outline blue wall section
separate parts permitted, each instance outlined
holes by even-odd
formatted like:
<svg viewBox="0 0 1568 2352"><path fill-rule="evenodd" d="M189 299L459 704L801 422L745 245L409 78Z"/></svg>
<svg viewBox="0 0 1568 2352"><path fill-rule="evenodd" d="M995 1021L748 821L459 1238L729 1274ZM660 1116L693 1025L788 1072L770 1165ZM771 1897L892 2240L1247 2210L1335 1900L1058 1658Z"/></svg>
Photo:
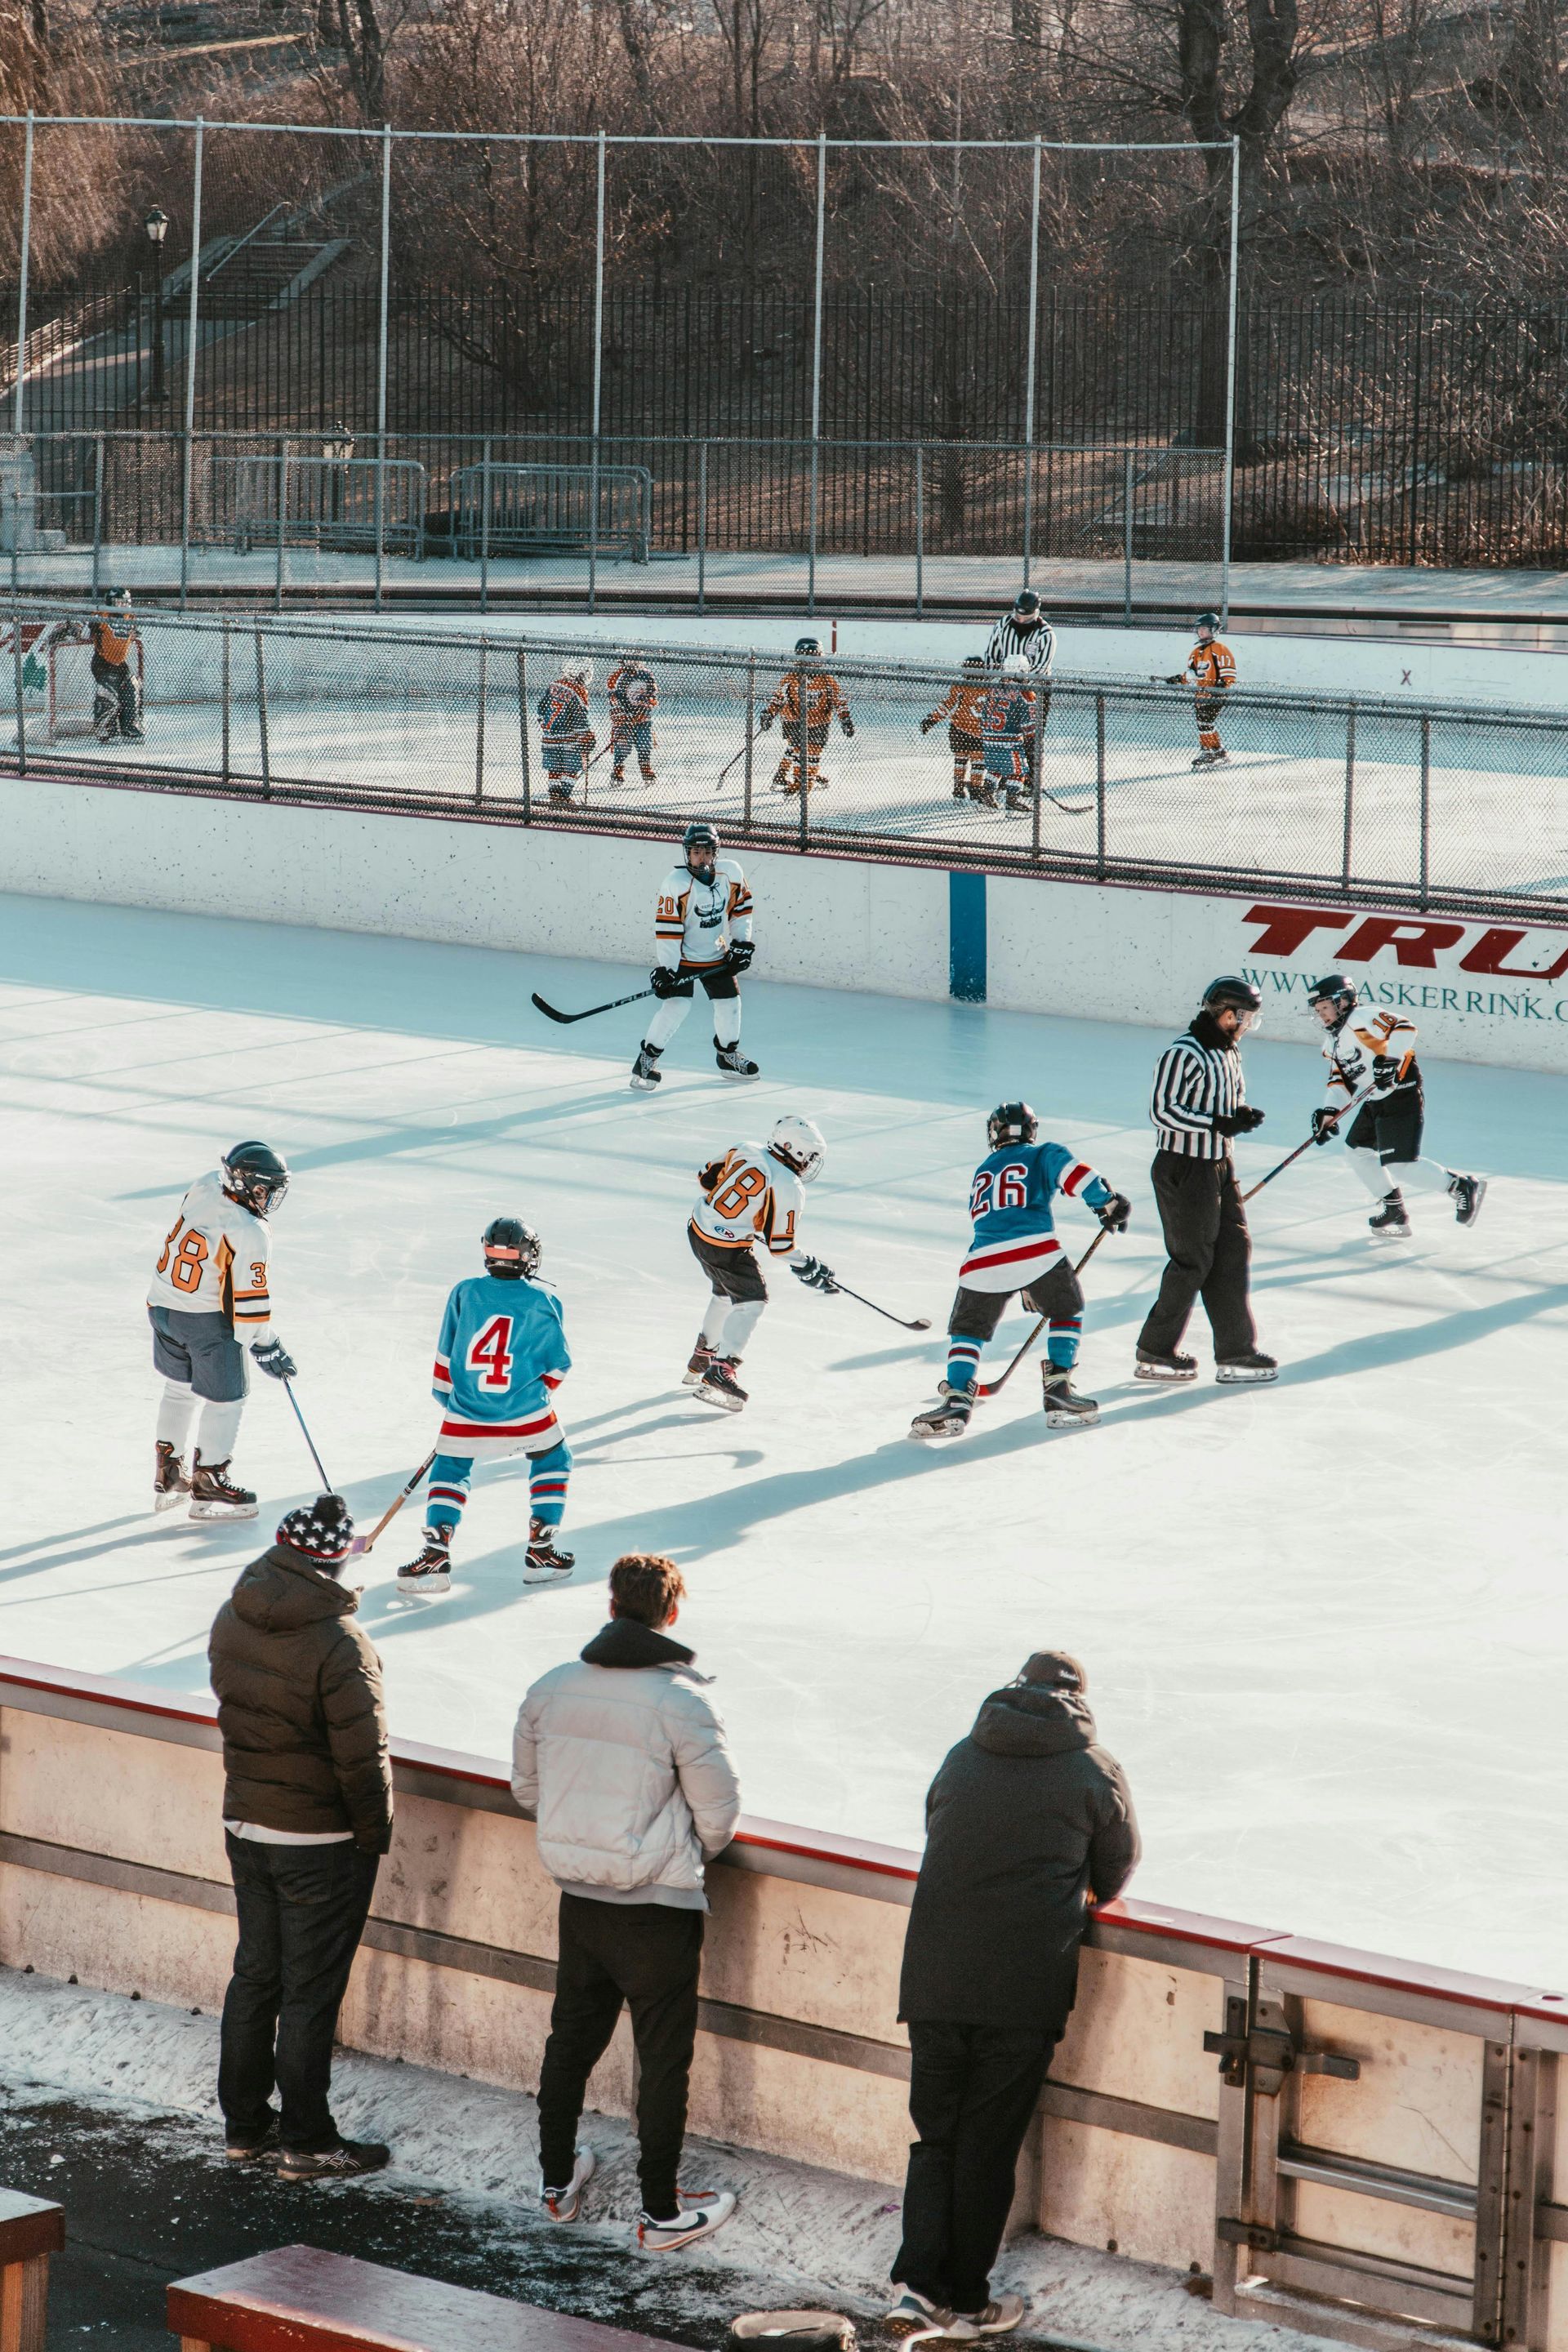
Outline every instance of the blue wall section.
<svg viewBox="0 0 1568 2352"><path fill-rule="evenodd" d="M987 992L986 877L984 874L953 871L950 876L950 992L953 998L973 1003L984 1002Z"/></svg>

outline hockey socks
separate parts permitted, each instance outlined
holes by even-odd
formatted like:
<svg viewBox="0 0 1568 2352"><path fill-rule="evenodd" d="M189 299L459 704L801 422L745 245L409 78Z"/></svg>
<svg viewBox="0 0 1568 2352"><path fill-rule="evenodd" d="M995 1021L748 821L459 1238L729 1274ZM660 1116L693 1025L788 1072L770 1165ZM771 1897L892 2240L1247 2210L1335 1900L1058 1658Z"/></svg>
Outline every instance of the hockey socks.
<svg viewBox="0 0 1568 2352"><path fill-rule="evenodd" d="M573 1457L564 1439L548 1452L530 1457L530 1486L531 1515L535 1525L553 1530L560 1527L563 1518Z"/></svg>
<svg viewBox="0 0 1568 2352"><path fill-rule="evenodd" d="M1081 1315L1068 1318L1053 1318L1048 1326L1047 1339L1047 1357L1051 1369L1059 1372L1069 1372L1077 1365L1082 1326Z"/></svg>
<svg viewBox="0 0 1568 2352"><path fill-rule="evenodd" d="M969 1389L976 1385L983 1344L979 1341L953 1337L950 1341L945 1380L949 1389L959 1391Z"/></svg>

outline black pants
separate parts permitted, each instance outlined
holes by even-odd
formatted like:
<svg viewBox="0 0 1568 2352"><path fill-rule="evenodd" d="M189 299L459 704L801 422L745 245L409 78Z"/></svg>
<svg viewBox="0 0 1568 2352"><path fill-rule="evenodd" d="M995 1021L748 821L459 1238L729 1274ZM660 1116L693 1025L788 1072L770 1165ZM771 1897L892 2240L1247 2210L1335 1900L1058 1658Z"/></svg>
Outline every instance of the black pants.
<svg viewBox="0 0 1568 2352"><path fill-rule="evenodd" d="M329 2105L331 2052L338 2015L374 1888L379 1859L349 1842L310 1847L271 1845L226 1835L238 1911L238 1944L222 2016L218 2093L226 2128L234 2137L262 2138L269 2126L273 2086L280 2093L279 2137L286 2150L317 2152L333 2146L339 2137Z"/></svg>
<svg viewBox="0 0 1568 2352"><path fill-rule="evenodd" d="M656 2219L668 2219L679 2210L678 2182L698 2014L698 1980L706 1915L657 1905L617 1906L563 1893L560 1904L557 1988L542 2068L539 2098L541 2167L546 2186L560 2187L570 2181L587 2078L612 2039L624 2000L628 2005L638 2068L637 2116L643 2207Z"/></svg>
<svg viewBox="0 0 1568 2352"><path fill-rule="evenodd" d="M729 1298L737 1304L751 1301L766 1301L768 1295L764 1275L752 1246L731 1247L714 1243L689 1223L689 1243L693 1255L710 1279L714 1295Z"/></svg>
<svg viewBox="0 0 1568 2352"><path fill-rule="evenodd" d="M1369 1100L1359 1109L1344 1139L1348 1149L1374 1151L1386 1169L1390 1162L1415 1160L1420 1155L1424 1124L1424 1094L1419 1085L1397 1089L1384 1101ZM1397 1182L1397 1170L1391 1171L1391 1182Z"/></svg>
<svg viewBox="0 0 1568 2352"><path fill-rule="evenodd" d="M1080 1318L1086 1302L1071 1262L1064 1256L1017 1295L1021 1307L1037 1316L1067 1322ZM947 1327L949 1337L990 1341L1015 1294L974 1291L961 1285L956 1291Z"/></svg>
<svg viewBox="0 0 1568 2352"><path fill-rule="evenodd" d="M117 720L121 731L128 734L137 728L139 720L139 690L136 678L129 662L110 663L95 652L90 660L90 671L96 684L112 692L118 703Z"/></svg>
<svg viewBox="0 0 1568 2352"><path fill-rule="evenodd" d="M1243 1355L1255 1348L1256 1334L1248 1300L1250 1236L1232 1160L1190 1159L1162 1149L1152 1161L1152 1175L1168 1258L1158 1296L1136 1344L1152 1353L1168 1354L1180 1345L1195 1298L1201 1297L1212 1328L1216 1360Z"/></svg>
<svg viewBox="0 0 1568 2352"><path fill-rule="evenodd" d="M1061 2031L913 2021L908 2027L911 2051L910 2110L919 2138L910 2150L903 2203L903 2238L890 2275L944 2308L973 2314L989 2300L991 2269L1001 2243L1014 2196L1017 2158Z"/></svg>

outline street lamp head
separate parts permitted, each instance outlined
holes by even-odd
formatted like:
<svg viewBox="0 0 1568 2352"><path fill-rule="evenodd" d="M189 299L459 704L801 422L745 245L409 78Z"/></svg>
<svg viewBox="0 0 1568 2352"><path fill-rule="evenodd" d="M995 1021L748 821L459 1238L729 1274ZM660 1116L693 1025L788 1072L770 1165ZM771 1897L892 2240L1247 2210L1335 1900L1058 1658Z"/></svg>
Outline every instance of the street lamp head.
<svg viewBox="0 0 1568 2352"><path fill-rule="evenodd" d="M154 250L160 249L163 243L169 225L167 216L160 207L154 205L145 215L143 225L146 235Z"/></svg>

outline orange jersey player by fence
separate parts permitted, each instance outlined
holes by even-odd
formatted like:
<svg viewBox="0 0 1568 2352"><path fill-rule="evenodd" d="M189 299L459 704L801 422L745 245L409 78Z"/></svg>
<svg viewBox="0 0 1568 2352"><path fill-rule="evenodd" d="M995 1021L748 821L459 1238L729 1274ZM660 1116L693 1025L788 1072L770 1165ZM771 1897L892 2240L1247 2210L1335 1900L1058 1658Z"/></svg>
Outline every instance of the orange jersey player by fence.
<svg viewBox="0 0 1568 2352"><path fill-rule="evenodd" d="M143 740L141 687L132 664L137 635L129 589L111 590L87 626L87 636L92 647L90 667L95 688L93 730L100 740Z"/></svg>
<svg viewBox="0 0 1568 2352"><path fill-rule="evenodd" d="M1226 761L1228 755L1221 742L1217 725L1225 698L1234 683L1237 672L1234 654L1217 636L1218 618L1215 613L1199 614L1195 625L1196 642L1184 671L1167 677L1163 682L1181 686L1192 679L1194 695L1194 712L1199 732L1199 752L1191 764L1195 769Z"/></svg>
<svg viewBox="0 0 1568 2352"><path fill-rule="evenodd" d="M828 671L808 666L821 660L823 650L819 639L810 635L796 642L796 666L785 673L761 719L761 730L767 731L777 719L783 722L784 744L773 782L784 793L794 793L826 785L830 780L820 772L820 761L833 719L837 717L847 738L854 736L854 723L841 686Z"/></svg>
<svg viewBox="0 0 1568 2352"><path fill-rule="evenodd" d="M964 676L953 681L943 697L921 723L921 733L926 734L945 719L948 723L948 739L953 763L952 797L956 801L971 800L994 805L994 795L986 783L984 751L983 715L987 691L985 660L981 656L969 656L963 662Z"/></svg>

